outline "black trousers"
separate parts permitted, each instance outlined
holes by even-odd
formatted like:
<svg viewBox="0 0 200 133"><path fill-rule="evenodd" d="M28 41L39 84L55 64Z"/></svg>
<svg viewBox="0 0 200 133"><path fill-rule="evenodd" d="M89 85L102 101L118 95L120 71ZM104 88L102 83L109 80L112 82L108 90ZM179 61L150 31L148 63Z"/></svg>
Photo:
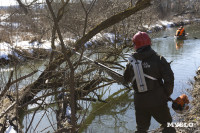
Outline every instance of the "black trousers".
<svg viewBox="0 0 200 133"><path fill-rule="evenodd" d="M172 122L172 118L167 104L161 106L150 108L137 108L136 107L135 112L137 127L137 131L134 133L147 133L148 128L149 129L151 118L152 117L158 122L159 122L164 129L161 131L164 133L176 133L176 132L175 128L171 127L167 127L167 123L170 122L170 123Z"/></svg>

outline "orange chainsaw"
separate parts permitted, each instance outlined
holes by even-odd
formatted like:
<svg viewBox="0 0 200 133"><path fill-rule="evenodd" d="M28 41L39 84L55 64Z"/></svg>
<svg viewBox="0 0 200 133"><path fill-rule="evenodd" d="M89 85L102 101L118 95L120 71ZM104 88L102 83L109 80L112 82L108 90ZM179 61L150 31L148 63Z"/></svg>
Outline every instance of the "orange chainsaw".
<svg viewBox="0 0 200 133"><path fill-rule="evenodd" d="M182 114L183 113L189 109L189 105L187 104L189 104L189 100L186 94L183 94L181 95L174 100L170 98L169 97L169 101L172 101L172 107L176 113Z"/></svg>

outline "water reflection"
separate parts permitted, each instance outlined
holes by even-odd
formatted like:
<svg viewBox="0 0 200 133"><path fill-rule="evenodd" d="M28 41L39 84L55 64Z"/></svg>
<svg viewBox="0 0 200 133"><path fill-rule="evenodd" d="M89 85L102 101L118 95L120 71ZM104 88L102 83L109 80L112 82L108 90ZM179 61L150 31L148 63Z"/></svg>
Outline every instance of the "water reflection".
<svg viewBox="0 0 200 133"><path fill-rule="evenodd" d="M175 39L176 50L178 50L183 47L184 41L185 40L177 40Z"/></svg>
<svg viewBox="0 0 200 133"><path fill-rule="evenodd" d="M98 133L107 132L111 133L122 132L130 133L128 132L134 132L135 126L136 125L134 115L133 95L133 93L134 92L121 89L122 90L120 90L113 94L108 98L106 99L107 103L96 103L92 105L92 109L87 118L86 121L87 124L83 125L83 126L79 131L80 133L83 132L93 132Z"/></svg>
<svg viewBox="0 0 200 133"><path fill-rule="evenodd" d="M170 28L160 32L153 34L152 39L152 48L161 55L165 57L168 62L174 61L171 64L172 70L174 71L175 81L174 94L173 92L172 98L175 98L181 94L183 90L190 87L187 83L188 79L193 77L197 68L200 64L199 55L200 57L200 39L195 39L200 37L200 30L195 29L200 29L200 25L193 26L189 25L184 28L189 32L191 37L187 41L180 40L176 42L174 39L174 34L177 28ZM121 91L120 88L123 88L123 86L115 85L110 86L110 90L108 87L108 91L105 91L106 88L101 88L103 89L97 91L98 94L102 94L102 98L109 102L107 103L93 103L91 108L87 113L86 124L80 129L80 133L87 132L91 132L100 133L105 132L114 133L123 132L130 133L134 132L136 126L134 114L134 108L132 92ZM37 69L40 71L32 77L25 80L20 83L20 86L24 86L30 83L35 81L44 69L44 61L39 62L29 62L25 64L19 68L17 68L19 76L27 75L31 71ZM37 127L34 132L42 132L43 129L51 125L49 121L47 116L52 115L51 122L56 123L55 113L52 109L48 108L47 115L46 113L41 121L41 125L37 126L38 122L43 115L45 111L40 111L36 113L35 118L32 124L32 127ZM24 129L28 125L33 115L33 112L27 114L23 119ZM2 68L0 76L6 76L1 79L6 79L9 75L9 71L7 71L7 68ZM153 118L152 120L150 129L153 129L159 127L159 125ZM48 131L53 132L53 129L46 128L48 129L43 131L46 132ZM1 85L7 83L7 81L0 81ZM126 62L121 65L125 66ZM122 59L118 59L121 61Z"/></svg>

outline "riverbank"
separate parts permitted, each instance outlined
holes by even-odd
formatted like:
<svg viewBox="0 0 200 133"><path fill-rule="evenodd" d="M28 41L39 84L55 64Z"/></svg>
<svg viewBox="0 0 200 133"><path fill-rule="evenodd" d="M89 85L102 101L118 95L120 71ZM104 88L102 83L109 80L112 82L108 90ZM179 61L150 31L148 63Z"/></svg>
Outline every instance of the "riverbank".
<svg viewBox="0 0 200 133"><path fill-rule="evenodd" d="M180 116L178 117L180 117L180 121L183 123L191 124L193 126L191 127L184 128L182 127L178 127L177 130L179 133L199 133L200 131L200 67L199 67L196 73L196 76L194 78L194 82L191 90L189 90L190 95L191 93L192 101L190 101L190 107L189 111L184 114Z"/></svg>
<svg viewBox="0 0 200 133"><path fill-rule="evenodd" d="M156 24L149 27L144 26L144 27L146 31L147 32L151 33L152 32L157 32L161 30L163 30L167 28L177 27L186 25L196 23L200 23L200 19L193 19L189 20L191 19L186 19L182 20L179 18L177 18L170 21L162 20L161 20L156 23Z"/></svg>
<svg viewBox="0 0 200 133"><path fill-rule="evenodd" d="M9 64L13 65L20 64L27 61L32 60L37 60L49 58L52 51L52 46L51 41L47 40L38 41L34 39L35 40L29 40L12 43L5 42L1 42L0 45L0 66L4 66ZM111 33L103 33L101 34L99 33L93 37L87 42L84 45L86 49L91 49L95 47L101 46L104 44L106 45L112 43L110 44L114 44L116 39L116 38L115 34ZM57 38L54 43L55 47L54 51L56 54L57 57L61 52L61 47L60 42ZM72 38L63 38L64 43L65 41L66 46L72 46L70 45L76 42L76 39ZM124 42L130 40L124 40L121 37L116 45L120 45Z"/></svg>
<svg viewBox="0 0 200 133"><path fill-rule="evenodd" d="M24 62L28 60L35 60L44 59L48 58L52 50L51 43L50 41L46 40L38 41L34 39L33 40L29 40L18 42L18 39L16 43L1 42L0 45L0 66L4 66L10 64L19 64ZM143 25L143 26L140 31L144 31L150 33L158 32L159 31L167 29L165 28L177 27L181 25L186 25L196 23L200 23L200 19L195 18L195 19L188 20L186 19L182 20L181 18L176 17L176 18L170 21L162 20L158 20L155 24L147 26L148 25ZM131 39L129 38L125 40L119 34L117 38L116 37L117 36L113 33L105 33L101 34L99 33L91 39L86 43L85 42L85 47L88 48L95 45L96 46L104 44L106 44L106 42L110 42L114 45L116 42L116 47L124 44L124 41L130 41ZM75 42L77 40L73 38L64 38L64 42L65 41L67 45ZM59 41L57 39L55 43L56 49L54 50L59 51L60 49ZM116 38L117 39L117 43L116 40Z"/></svg>
<svg viewBox="0 0 200 133"><path fill-rule="evenodd" d="M12 44L5 42L0 43L0 65L15 64L19 64L26 61L31 60L36 60L45 58L49 56L50 55L51 47L51 43L40 43L36 41L32 42L26 41L22 41L20 42L16 42Z"/></svg>
<svg viewBox="0 0 200 133"><path fill-rule="evenodd" d="M193 78L197 69L195 65L200 63L196 57L199 57L200 45L198 45L200 40L199 39L193 40L195 39L190 39L186 41L184 45L180 50L176 50L174 44L175 46L174 41L172 36L167 38L163 38L163 36L167 35L171 35L175 32L176 28L171 28L167 29L160 32L154 33L157 35L155 39L153 39L154 45L152 45L153 48L167 58L168 61L174 60L172 64L172 67L175 73L176 84L174 93L177 93L176 88L180 89L182 85L186 86L186 82L188 81L187 77ZM133 124L135 119L130 120L133 116L134 113L133 108L127 109L130 115L126 116L130 119L126 119L124 121L120 119L115 120L117 121L112 121L111 119L105 119L108 117L110 117L110 114L105 113L108 112L112 112L115 108L114 106L110 111L102 112L101 119L108 122L105 123L110 123L121 122L120 127L124 126L123 125L123 122L128 123L126 126L129 130L129 132L133 131L135 129ZM190 25L186 26L188 32L192 34L194 29L198 26L199 28L199 25ZM89 130L91 126L92 128L96 127L96 118L98 122L98 116L94 116L95 120L91 123L95 123L95 124L91 124L87 129ZM121 108L120 104L121 105L130 105L126 102L120 103L120 102L116 104L116 107ZM116 91L116 86L112 86L111 92L112 90ZM92 130L95 132L99 132L98 128L96 128ZM200 38L199 33L199 31L194 35ZM124 114L121 114L121 117L118 118L124 118ZM195 67L186 67L190 65L191 64ZM41 117L37 117L36 121L39 121L37 120ZM103 116L107 117L104 119L103 118ZM189 59L190 63L187 63ZM23 71L27 71L24 69L23 67ZM178 96L176 96L171 97L174 98ZM114 118L117 115L113 115ZM185 88L183 89L188 88L188 87L183 87ZM150 129L155 128L154 126ZM194 60L192 62L192 59L196 59ZM194 54L194 53L198 53L199 54ZM180 78L180 77L184 77L185 78ZM177 86L177 84L179 85L181 86ZM110 128L109 126L106 128ZM163 41L160 43L158 42ZM102 126L106 127L105 125ZM21 65L24 66L24 65L25 64ZM179 70L179 72L176 71ZM181 73L185 72L184 73L184 74ZM121 98L120 101L122 101ZM113 128L118 128L116 127L115 127Z"/></svg>

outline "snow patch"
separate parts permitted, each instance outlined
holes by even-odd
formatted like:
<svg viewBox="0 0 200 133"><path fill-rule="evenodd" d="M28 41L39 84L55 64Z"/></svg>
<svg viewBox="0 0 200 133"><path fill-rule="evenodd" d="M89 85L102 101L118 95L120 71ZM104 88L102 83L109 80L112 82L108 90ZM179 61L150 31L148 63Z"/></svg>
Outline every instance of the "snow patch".
<svg viewBox="0 0 200 133"><path fill-rule="evenodd" d="M6 130L5 133L18 133L14 130L13 126L9 126Z"/></svg>
<svg viewBox="0 0 200 133"><path fill-rule="evenodd" d="M111 42L114 43L115 38L115 34L111 33L104 33L103 36Z"/></svg>
<svg viewBox="0 0 200 133"><path fill-rule="evenodd" d="M16 23L4 22L0 22L0 25L5 26L9 26L13 28L18 28L20 25L20 23Z"/></svg>
<svg viewBox="0 0 200 133"><path fill-rule="evenodd" d="M10 14L5 14L1 16L0 15L0 20L3 21L9 18Z"/></svg>
<svg viewBox="0 0 200 133"><path fill-rule="evenodd" d="M0 43L0 59L3 58L7 60L9 60L8 54L9 55L10 54L11 56L12 52L12 48L9 43L3 42L4 43Z"/></svg>
<svg viewBox="0 0 200 133"><path fill-rule="evenodd" d="M1 67L0 72L8 72L14 70L13 68L2 68Z"/></svg>
<svg viewBox="0 0 200 133"><path fill-rule="evenodd" d="M103 36L103 35L99 33L94 36L88 41L83 45L87 48L91 46L93 45L91 44L96 44L97 42L102 40Z"/></svg>
<svg viewBox="0 0 200 133"><path fill-rule="evenodd" d="M175 24L173 22L165 21L160 21L160 23L168 28L172 26L173 25Z"/></svg>
<svg viewBox="0 0 200 133"><path fill-rule="evenodd" d="M76 39L70 38L65 38L64 41L68 41L74 43L76 42Z"/></svg>

